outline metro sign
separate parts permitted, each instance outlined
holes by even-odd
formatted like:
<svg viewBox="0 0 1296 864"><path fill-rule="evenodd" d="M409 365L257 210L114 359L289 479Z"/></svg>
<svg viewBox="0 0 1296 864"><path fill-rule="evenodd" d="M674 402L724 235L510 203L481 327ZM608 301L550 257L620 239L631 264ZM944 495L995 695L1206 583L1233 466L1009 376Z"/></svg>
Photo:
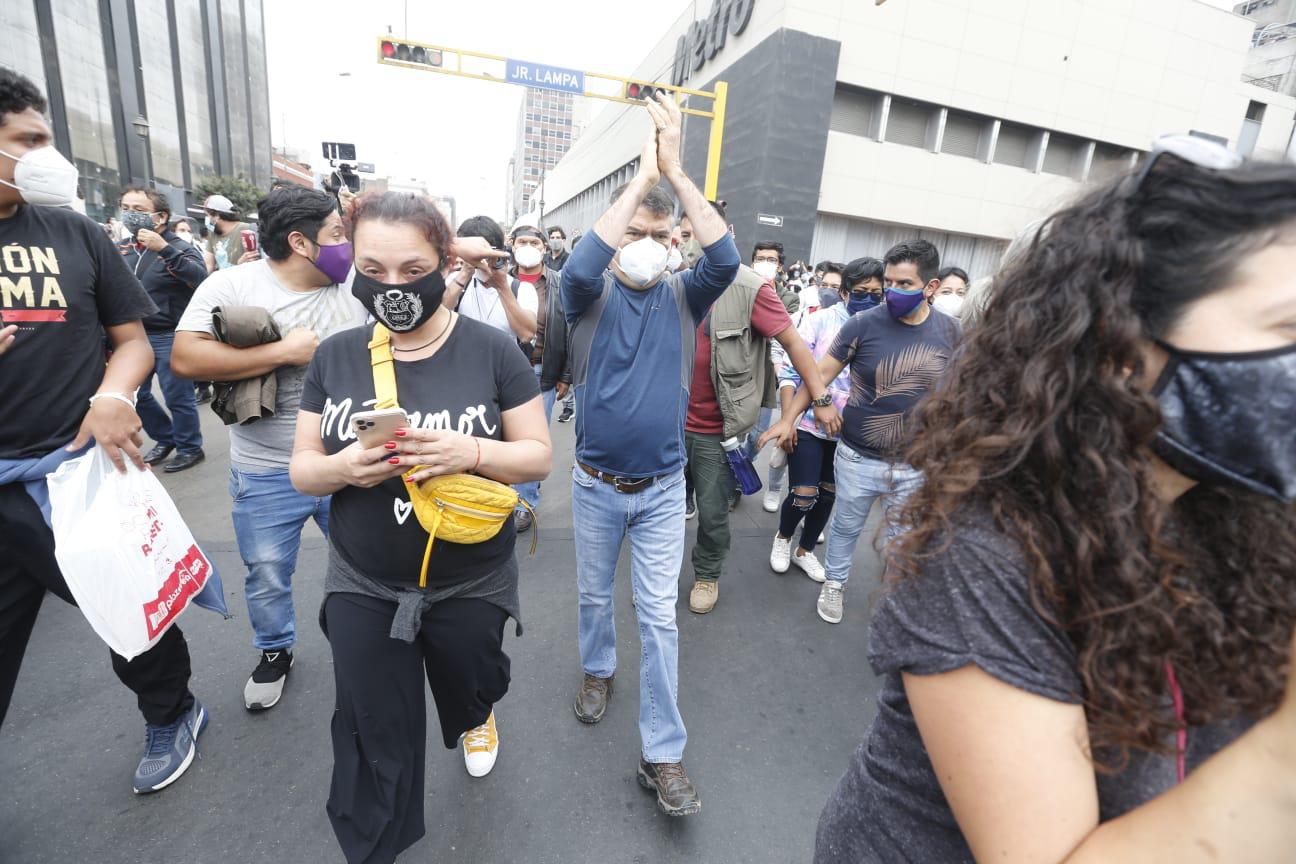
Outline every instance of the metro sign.
<svg viewBox="0 0 1296 864"><path fill-rule="evenodd" d="M681 86L709 60L725 47L726 33L737 36L744 32L751 19L755 0L714 0L712 10L706 18L692 22L685 34L679 37L673 66L671 84L677 87Z"/></svg>

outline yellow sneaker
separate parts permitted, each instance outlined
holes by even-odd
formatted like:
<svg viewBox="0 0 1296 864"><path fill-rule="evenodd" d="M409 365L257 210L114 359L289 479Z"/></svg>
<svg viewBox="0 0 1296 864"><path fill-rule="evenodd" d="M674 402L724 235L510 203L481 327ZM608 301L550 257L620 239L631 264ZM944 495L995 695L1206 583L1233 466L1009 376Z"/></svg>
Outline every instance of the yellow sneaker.
<svg viewBox="0 0 1296 864"><path fill-rule="evenodd" d="M499 747L499 739L493 711L485 723L465 733L462 740L466 769L471 776L480 778L490 774L496 761Z"/></svg>
<svg viewBox="0 0 1296 864"><path fill-rule="evenodd" d="M699 614L705 614L713 610L718 600L718 582L714 580L705 580L697 579L690 593L689 602L689 607L692 612Z"/></svg>

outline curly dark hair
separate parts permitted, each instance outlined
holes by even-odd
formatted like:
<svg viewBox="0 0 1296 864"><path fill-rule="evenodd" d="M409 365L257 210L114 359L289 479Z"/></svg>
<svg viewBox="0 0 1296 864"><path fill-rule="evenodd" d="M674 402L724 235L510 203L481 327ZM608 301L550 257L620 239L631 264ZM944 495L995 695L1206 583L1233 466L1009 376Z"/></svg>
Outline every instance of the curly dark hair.
<svg viewBox="0 0 1296 864"><path fill-rule="evenodd" d="M906 459L925 474L925 485L907 500L900 523L914 527L895 542L889 580L921 577L925 559L947 549L959 518L988 511L999 530L1019 542L1029 571L1030 596L1037 612L1065 632L1075 649L1094 758L1098 770L1121 770L1133 749L1164 752L1178 725L1167 697L1167 663L1171 664L1184 693L1189 726L1269 713L1282 699L1296 605L1296 507L1249 492L1201 484L1167 507L1153 492L1150 447L1162 415L1144 380L1148 341L1165 335L1189 303L1228 285L1242 259L1296 228L1296 165L1252 164L1233 171L1210 172L1165 154L1138 187L1132 177L1117 178L1048 218L1025 250L998 274L982 322L971 330L941 381L915 411L916 436Z"/></svg>
<svg viewBox="0 0 1296 864"><path fill-rule="evenodd" d="M0 65L0 125L4 124L6 114L23 112L30 108L42 113L46 112L47 106L45 96L31 80L12 69Z"/></svg>

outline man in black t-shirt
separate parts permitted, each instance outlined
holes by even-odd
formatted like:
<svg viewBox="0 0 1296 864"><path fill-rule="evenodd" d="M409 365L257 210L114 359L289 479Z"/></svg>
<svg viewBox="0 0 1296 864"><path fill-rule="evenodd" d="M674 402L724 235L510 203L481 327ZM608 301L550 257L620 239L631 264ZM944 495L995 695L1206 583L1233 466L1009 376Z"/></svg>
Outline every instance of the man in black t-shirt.
<svg viewBox="0 0 1296 864"><path fill-rule="evenodd" d="M817 602L817 614L826 622L836 624L842 620L843 594L856 544L875 499L882 498L888 510L887 539L899 532L893 515L908 493L921 482L921 475L900 459L911 437L910 415L917 402L929 391L948 365L960 336L957 320L931 308L928 301L938 288L939 253L928 241L918 240L893 246L885 256L885 303L854 315L843 325L819 366L823 380L832 381L849 366L851 386L834 463L836 495L826 554L824 584ZM789 412L761 438L761 444L774 437L781 441L795 435L795 423L810 404L805 387L799 388Z"/></svg>
<svg viewBox="0 0 1296 864"><path fill-rule="evenodd" d="M134 393L153 367L153 354L140 320L157 310L102 229L87 217L56 205L70 202L75 193L77 170L52 148L52 134L42 115L47 102L32 82L0 66L0 313L6 326L0 333L0 552L0 724L7 710L25 650L46 591L75 602L56 564L44 476L94 439L122 471L128 458L141 469L145 466L139 450L141 422L134 408ZM190 664L186 642L179 628L172 625L154 647L130 661L112 653L113 671L137 696L147 729L146 751L133 779L135 792L154 792L177 780L189 766L208 715L189 690ZM105 365L105 337L113 352Z"/></svg>

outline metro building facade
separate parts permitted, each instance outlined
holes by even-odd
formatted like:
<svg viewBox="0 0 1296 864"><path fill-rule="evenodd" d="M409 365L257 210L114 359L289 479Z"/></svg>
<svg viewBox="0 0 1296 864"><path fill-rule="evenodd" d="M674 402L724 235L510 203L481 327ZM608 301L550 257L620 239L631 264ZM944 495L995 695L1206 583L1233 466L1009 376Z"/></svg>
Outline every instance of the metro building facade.
<svg viewBox="0 0 1296 864"><path fill-rule="evenodd" d="M897 240L921 236L939 245L945 262L965 267L975 278L992 272L1009 241L1085 186L1131 167L1160 134L1194 132L1238 145L1240 138L1257 155L1281 159L1290 144L1296 99L1242 82L1254 23L1197 0L894 0L883 5L835 0L713 0L709 9L700 0L677 19L630 77L707 91L723 79L730 87L718 189L745 255L757 240L780 240L791 258L847 260L860 255L879 255ZM633 176L649 123L643 109L615 103L602 111L544 182L545 222L585 231L606 208L610 191ZM704 175L709 121L685 118L685 169L697 180ZM1264 104L1262 126L1255 122L1257 104Z"/></svg>

